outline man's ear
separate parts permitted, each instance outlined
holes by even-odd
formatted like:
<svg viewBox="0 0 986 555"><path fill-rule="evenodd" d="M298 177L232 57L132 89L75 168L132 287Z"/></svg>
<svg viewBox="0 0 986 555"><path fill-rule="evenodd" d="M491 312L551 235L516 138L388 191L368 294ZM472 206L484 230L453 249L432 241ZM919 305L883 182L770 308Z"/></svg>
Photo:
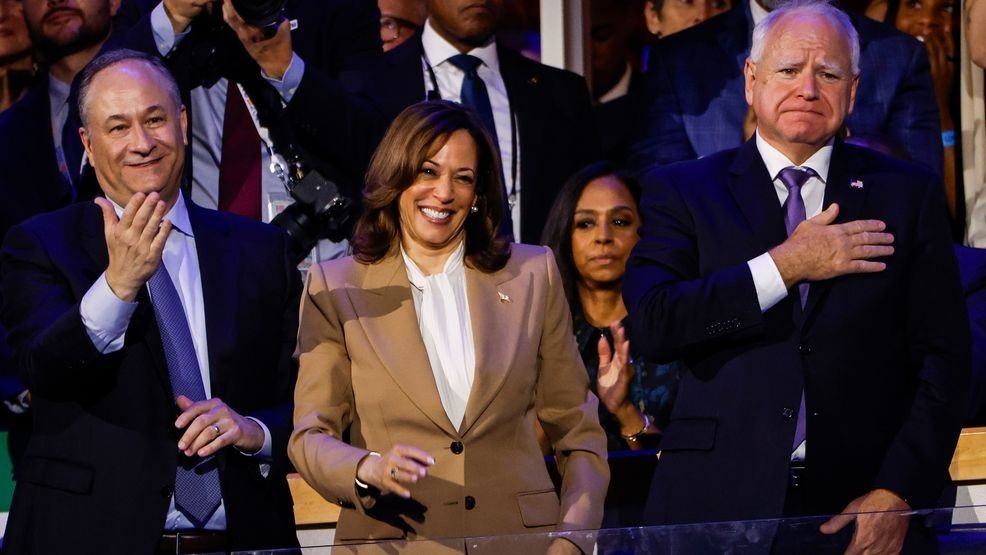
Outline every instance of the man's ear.
<svg viewBox="0 0 986 555"><path fill-rule="evenodd" d="M752 106L753 102L753 88L756 77L755 75L756 71L756 64L751 59L747 58L744 65L744 70L745 86L744 91L747 104Z"/></svg>
<svg viewBox="0 0 986 555"><path fill-rule="evenodd" d="M847 114L852 113L854 106L857 91L859 82L859 73L858 75L853 76L851 85L850 94L849 104Z"/></svg>
<svg viewBox="0 0 986 555"><path fill-rule="evenodd" d="M86 154L87 159L90 160L89 164L91 165L91 160L93 159L91 148L91 140L85 127L79 127L79 135Z"/></svg>
<svg viewBox="0 0 986 555"><path fill-rule="evenodd" d="M109 6L110 10L110 16L115 17L120 7L122 0L110 0Z"/></svg>
<svg viewBox="0 0 986 555"><path fill-rule="evenodd" d="M188 145L187 121L187 112L186 108L183 104L180 108L180 121L182 136L183 145L186 146Z"/></svg>
<svg viewBox="0 0 986 555"><path fill-rule="evenodd" d="M662 34L662 24L660 19L660 15L653 1L645 1L644 11L645 21L648 32L660 38Z"/></svg>

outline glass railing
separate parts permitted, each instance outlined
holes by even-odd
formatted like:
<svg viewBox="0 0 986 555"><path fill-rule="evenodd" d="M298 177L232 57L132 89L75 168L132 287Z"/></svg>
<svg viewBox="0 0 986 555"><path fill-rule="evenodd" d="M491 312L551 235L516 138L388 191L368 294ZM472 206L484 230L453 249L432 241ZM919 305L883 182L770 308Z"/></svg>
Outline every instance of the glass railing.
<svg viewBox="0 0 986 555"><path fill-rule="evenodd" d="M731 553L738 554L843 554L852 539L853 528L851 524L839 532L829 535L820 532L819 527L828 520L828 516L607 529L558 533L528 534L338 545L318 545L295 549L237 552L243 555L257 555L374 553L391 554L440 554L451 553L524 555L546 553L553 542L571 542L591 553L602 555L629 555L633 554L678 555ZM939 553L946 555L986 553L986 523L957 524L953 523L972 520L967 515L986 512L986 505L953 508L916 511L896 514L909 520L907 544L912 553Z"/></svg>

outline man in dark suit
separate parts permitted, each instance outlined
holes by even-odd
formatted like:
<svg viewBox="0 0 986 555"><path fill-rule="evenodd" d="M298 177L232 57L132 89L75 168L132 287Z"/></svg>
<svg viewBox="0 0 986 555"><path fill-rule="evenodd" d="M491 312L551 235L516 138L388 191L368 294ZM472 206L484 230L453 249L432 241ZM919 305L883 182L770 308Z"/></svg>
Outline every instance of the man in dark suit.
<svg viewBox="0 0 986 555"><path fill-rule="evenodd" d="M746 519L844 512L822 526L822 533L837 533L855 519L854 547L900 549L909 521L895 512L855 516L851 513L933 507L940 494L961 424L965 384L969 375L969 331L939 178L924 168L844 143L835 136L858 94L859 68L853 27L845 14L821 0L776 9L760 23L745 71L745 94L757 117L757 135L740 148L656 170L646 178L641 239L630 260L624 286L632 340L656 361L682 357L690 368L681 383L670 423L664 433L646 517L648 523ZM912 526L911 537L928 540L927 532Z"/></svg>
<svg viewBox="0 0 986 555"><path fill-rule="evenodd" d="M407 106L423 100L440 98L468 104L479 112L499 145L513 235L519 242L538 243L547 213L564 181L596 155L590 99L584 79L574 74L532 61L496 42L494 37L502 12L503 0L429 0L429 17L421 33L385 55L382 70L374 79L382 111L389 121ZM469 103L468 91L471 78L458 65L471 59L477 64L473 70L487 98L485 110Z"/></svg>
<svg viewBox="0 0 986 555"><path fill-rule="evenodd" d="M743 64L749 52L753 26L779 1L763 0L740 0L730 11L687 30L661 40L652 52L643 88L639 97L638 126L628 157L635 168L697 158L741 145L752 130L743 93ZM940 127L928 60L923 45L909 36L859 14L848 14L860 37L860 76L858 102L845 122L849 133L881 136L900 145L914 159L926 164L941 175L943 165L943 153Z"/></svg>
<svg viewBox="0 0 986 555"><path fill-rule="evenodd" d="M187 123L176 84L156 58L121 49L98 57L80 76L80 101L83 143L105 196L92 203L79 203L29 220L9 231L2 255L3 317L24 378L33 394L35 425L17 481L3 547L6 553L173 553L297 546L290 497L285 477L294 370L292 362L300 291L300 277L288 258L285 235L276 228L197 207L184 199L180 191Z"/></svg>

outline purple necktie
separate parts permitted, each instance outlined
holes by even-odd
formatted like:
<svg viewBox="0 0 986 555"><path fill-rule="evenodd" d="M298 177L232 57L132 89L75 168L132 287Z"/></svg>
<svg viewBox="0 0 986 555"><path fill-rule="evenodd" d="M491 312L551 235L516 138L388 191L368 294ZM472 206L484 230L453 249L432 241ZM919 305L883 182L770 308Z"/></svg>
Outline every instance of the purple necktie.
<svg viewBox="0 0 986 555"><path fill-rule="evenodd" d="M788 235L792 234L797 226L806 219L806 210L801 193L802 186L812 177L817 177L817 173L810 168L799 168L791 166L781 170L778 177L787 188L789 194L784 204L785 212L785 224ZM796 450L806 438L806 404L804 390L802 393L793 447ZM798 283L801 307L804 308L807 300L809 283Z"/></svg>
<svg viewBox="0 0 986 555"><path fill-rule="evenodd" d="M147 283L164 350L174 396L183 395L194 401L205 400L204 386L187 320L176 288L162 262ZM186 514L197 528L202 528L221 503L220 483L215 457L201 459L196 456L187 457L179 451L175 485L175 505Z"/></svg>

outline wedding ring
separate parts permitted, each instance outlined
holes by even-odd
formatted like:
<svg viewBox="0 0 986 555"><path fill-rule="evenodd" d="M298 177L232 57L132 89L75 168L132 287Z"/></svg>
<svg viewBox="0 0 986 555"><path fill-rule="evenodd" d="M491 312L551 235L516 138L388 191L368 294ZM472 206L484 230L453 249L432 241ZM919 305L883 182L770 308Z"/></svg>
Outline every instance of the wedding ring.
<svg viewBox="0 0 986 555"><path fill-rule="evenodd" d="M213 424L215 425L212 425L212 428L215 432L217 436L221 435L221 431L218 425L217 424Z"/></svg>
<svg viewBox="0 0 986 555"><path fill-rule="evenodd" d="M395 466L395 468L392 468L390 472L391 478L396 481L397 479L398 470Z"/></svg>

